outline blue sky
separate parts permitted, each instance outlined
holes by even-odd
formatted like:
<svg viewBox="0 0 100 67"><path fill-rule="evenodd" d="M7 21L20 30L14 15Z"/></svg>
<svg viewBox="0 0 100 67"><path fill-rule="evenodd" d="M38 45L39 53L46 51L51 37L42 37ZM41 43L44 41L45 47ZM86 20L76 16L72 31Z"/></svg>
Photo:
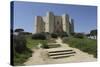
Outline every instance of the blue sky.
<svg viewBox="0 0 100 67"><path fill-rule="evenodd" d="M61 15L66 13L67 14L72 18L74 19L74 26L75 32L81 32L88 33L90 30L98 28L97 27L97 7L95 6L88 6L76 5L60 4L53 4L39 3L29 2L15 1L14 4L14 29L18 28L22 28L26 31L29 32L35 32L35 16L46 16L46 13L49 11L53 12L55 16L56 15Z"/></svg>

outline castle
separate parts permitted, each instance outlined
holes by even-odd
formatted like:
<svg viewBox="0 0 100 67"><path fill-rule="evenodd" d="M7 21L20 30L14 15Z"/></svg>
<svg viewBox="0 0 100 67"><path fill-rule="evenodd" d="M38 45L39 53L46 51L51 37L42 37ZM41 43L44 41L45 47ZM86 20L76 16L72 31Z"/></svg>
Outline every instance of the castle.
<svg viewBox="0 0 100 67"><path fill-rule="evenodd" d="M51 12L47 12L47 15L42 17L41 16L37 16L35 17L36 29L36 33L46 32L51 33L58 33L65 32L69 35L71 35L69 34L74 32L74 20L69 18L70 17L66 14L65 14L61 16L56 16Z"/></svg>

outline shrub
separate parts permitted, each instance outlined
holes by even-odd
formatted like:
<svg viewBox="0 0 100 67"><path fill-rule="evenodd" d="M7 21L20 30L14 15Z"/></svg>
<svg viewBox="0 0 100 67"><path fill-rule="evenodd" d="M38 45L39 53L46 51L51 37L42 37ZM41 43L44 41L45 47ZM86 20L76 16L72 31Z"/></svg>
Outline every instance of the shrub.
<svg viewBox="0 0 100 67"><path fill-rule="evenodd" d="M38 39L42 40L45 40L46 38L45 34L41 33L37 33L37 34L32 35L32 39L35 39L40 40Z"/></svg>
<svg viewBox="0 0 100 67"><path fill-rule="evenodd" d="M59 36L55 33L52 33L51 36L53 38L57 38Z"/></svg>
<svg viewBox="0 0 100 67"><path fill-rule="evenodd" d="M20 32L19 35L32 35L32 33L28 32Z"/></svg>
<svg viewBox="0 0 100 67"><path fill-rule="evenodd" d="M75 35L75 31L74 33L70 33L73 37Z"/></svg>
<svg viewBox="0 0 100 67"><path fill-rule="evenodd" d="M49 48L47 44L45 43L43 43L41 47L47 49Z"/></svg>
<svg viewBox="0 0 100 67"><path fill-rule="evenodd" d="M68 34L65 32L61 33L60 32L60 37L68 37Z"/></svg>
<svg viewBox="0 0 100 67"><path fill-rule="evenodd" d="M76 38L84 38L84 34L80 33L77 33L73 36Z"/></svg>
<svg viewBox="0 0 100 67"><path fill-rule="evenodd" d="M13 55L14 53L13 57L14 55L13 62L14 62L13 65L22 65L22 63L26 61L28 57L30 57L32 54L31 55L32 51L27 48L26 44L26 40L24 36L20 35L15 36L14 34L13 39L13 45L12 43L13 47Z"/></svg>
<svg viewBox="0 0 100 67"><path fill-rule="evenodd" d="M14 36L13 42L14 48L16 52L21 53L28 48L26 46L26 41L24 37L25 36L19 35L18 36Z"/></svg>

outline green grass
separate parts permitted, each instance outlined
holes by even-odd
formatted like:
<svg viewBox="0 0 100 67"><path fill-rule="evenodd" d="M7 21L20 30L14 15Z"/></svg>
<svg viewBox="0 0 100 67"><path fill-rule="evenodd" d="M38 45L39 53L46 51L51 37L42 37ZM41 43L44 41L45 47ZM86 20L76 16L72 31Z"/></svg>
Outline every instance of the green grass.
<svg viewBox="0 0 100 67"><path fill-rule="evenodd" d="M28 37L26 38L27 42L27 46L29 49L36 48L37 48L37 47L39 43L44 44L48 43L47 42L47 40L35 40L30 37Z"/></svg>
<svg viewBox="0 0 100 67"><path fill-rule="evenodd" d="M31 49L33 48L37 48L37 46L39 43L43 44L47 44L47 40L35 40L31 38L33 37L29 36L25 36L26 44L26 49L21 52L23 53L19 53L15 51L15 47L14 50L14 57L13 61L15 66L21 65L25 65L23 63L27 61L28 58L32 56L32 52ZM21 43L23 43L22 40ZM14 42L14 44L15 44L15 43ZM24 43L24 45L25 45L25 44ZM23 46L23 48L24 48L24 47Z"/></svg>
<svg viewBox="0 0 100 67"><path fill-rule="evenodd" d="M85 37L86 38L81 39L79 38L69 37L65 39L63 39L64 44L65 43L68 43L70 47L74 47L79 49L90 54L93 54L95 58L96 56L97 58L97 40L89 39Z"/></svg>

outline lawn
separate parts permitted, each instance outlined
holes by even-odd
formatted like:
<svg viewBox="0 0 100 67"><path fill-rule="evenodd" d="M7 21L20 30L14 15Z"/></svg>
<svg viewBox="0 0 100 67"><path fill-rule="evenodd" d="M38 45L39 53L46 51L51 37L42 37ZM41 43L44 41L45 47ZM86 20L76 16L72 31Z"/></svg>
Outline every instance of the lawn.
<svg viewBox="0 0 100 67"><path fill-rule="evenodd" d="M97 57L97 40L91 39L85 38L87 37L83 38L79 38L70 37L63 39L63 41L64 43L68 43L70 47L78 48L79 49L90 54L93 54L96 59Z"/></svg>

